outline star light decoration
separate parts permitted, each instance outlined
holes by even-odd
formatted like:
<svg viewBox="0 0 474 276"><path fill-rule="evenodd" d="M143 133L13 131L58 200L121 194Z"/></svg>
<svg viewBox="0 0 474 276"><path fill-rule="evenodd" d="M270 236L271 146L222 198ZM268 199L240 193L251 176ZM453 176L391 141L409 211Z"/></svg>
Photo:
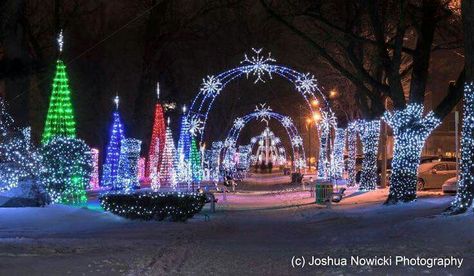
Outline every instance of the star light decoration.
<svg viewBox="0 0 474 276"><path fill-rule="evenodd" d="M195 136L202 133L204 126L203 121L196 115L194 115L189 118L189 131L193 137L194 136Z"/></svg>
<svg viewBox="0 0 474 276"><path fill-rule="evenodd" d="M234 120L234 128L235 128L239 130L243 128L245 126L245 122L243 118L239 117Z"/></svg>
<svg viewBox="0 0 474 276"><path fill-rule="evenodd" d="M63 29L62 31L61 29L57 39L58 44L59 48L59 51L62 52L64 43L63 33Z"/></svg>
<svg viewBox="0 0 474 276"><path fill-rule="evenodd" d="M252 48L254 55L250 57L246 54L244 56L244 60L240 63L245 65L243 69L244 74L245 72L247 79L250 74L257 77L254 83L262 82L265 83L263 77L266 72L271 80L272 76L273 66L271 63L273 63L277 61L271 57L270 51L267 56L260 55L263 49L263 48L258 49Z"/></svg>
<svg viewBox="0 0 474 276"><path fill-rule="evenodd" d="M312 74L308 73L304 74L299 74L295 81L295 86L298 92L299 92L305 95L306 94L312 94L317 88L317 81Z"/></svg>
<svg viewBox="0 0 474 276"><path fill-rule="evenodd" d="M272 109L264 103L263 104L257 105L254 111L256 112L256 118L262 120L260 121L265 122L268 124L269 119L270 121L270 112L272 112Z"/></svg>
<svg viewBox="0 0 474 276"><path fill-rule="evenodd" d="M205 78L204 78L202 83L201 85L200 92L204 93L205 97L215 97L220 94L223 88L223 84L221 83L220 79L212 75Z"/></svg>

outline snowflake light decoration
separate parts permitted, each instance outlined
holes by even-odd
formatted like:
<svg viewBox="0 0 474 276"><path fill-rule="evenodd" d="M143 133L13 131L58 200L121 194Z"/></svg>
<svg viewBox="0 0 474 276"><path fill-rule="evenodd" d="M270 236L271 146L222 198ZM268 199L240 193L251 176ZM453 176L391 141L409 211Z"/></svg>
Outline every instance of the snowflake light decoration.
<svg viewBox="0 0 474 276"><path fill-rule="evenodd" d="M264 103L259 105L257 105L255 109L257 119L260 119L263 123L264 121L268 123L268 122L270 119L270 112L272 112L272 109Z"/></svg>
<svg viewBox="0 0 474 276"><path fill-rule="evenodd" d="M250 141L252 143L250 144L255 144L257 142L257 138L256 137L252 137Z"/></svg>
<svg viewBox="0 0 474 276"><path fill-rule="evenodd" d="M202 133L204 126L203 121L197 116L195 115L189 118L189 132L190 132L192 136L196 136L198 134Z"/></svg>
<svg viewBox="0 0 474 276"><path fill-rule="evenodd" d="M260 81L264 82L266 81L262 78L266 72L271 80L272 78L271 72L273 70L271 62L272 63L277 61L272 57L270 52L267 57L260 55L263 48L258 49L252 48L252 51L256 54L249 58L246 53L244 56L244 60L240 63L246 65L243 70L246 75L247 79L250 73L254 76L256 76L255 84Z"/></svg>
<svg viewBox="0 0 474 276"><path fill-rule="evenodd" d="M231 148L235 147L236 143L236 141L232 138L227 138L224 142L224 147L228 147Z"/></svg>
<svg viewBox="0 0 474 276"><path fill-rule="evenodd" d="M286 116L284 117L283 117L281 122L284 127L287 128L293 125L293 122L291 118L287 116Z"/></svg>
<svg viewBox="0 0 474 276"><path fill-rule="evenodd" d="M336 117L332 111L322 111L321 114L321 125L323 128L327 130L331 128L332 127L336 127L337 125Z"/></svg>
<svg viewBox="0 0 474 276"><path fill-rule="evenodd" d="M300 158L299 158L294 161L295 165L296 170L297 169L301 169L306 167L306 163L304 159Z"/></svg>
<svg viewBox="0 0 474 276"><path fill-rule="evenodd" d="M204 78L200 90L200 92L204 93L206 97L214 97L218 95L219 95L223 88L223 86L219 78L216 77L211 75L206 77L208 78Z"/></svg>
<svg viewBox="0 0 474 276"><path fill-rule="evenodd" d="M301 137L302 136L295 136L293 137L291 142L294 147L297 147L303 145L303 141Z"/></svg>
<svg viewBox="0 0 474 276"><path fill-rule="evenodd" d="M245 125L245 123L244 119L243 119L239 117L235 119L234 122L234 128L238 129L238 130L242 129Z"/></svg>
<svg viewBox="0 0 474 276"><path fill-rule="evenodd" d="M221 141L214 141L216 142L212 142L212 148L215 149L221 149L223 146L223 142Z"/></svg>
<svg viewBox="0 0 474 276"><path fill-rule="evenodd" d="M314 77L314 75L309 74L311 73L305 73L307 74L302 74L297 77L295 81L295 85L298 92L302 93L303 95L313 93L317 88L317 81Z"/></svg>

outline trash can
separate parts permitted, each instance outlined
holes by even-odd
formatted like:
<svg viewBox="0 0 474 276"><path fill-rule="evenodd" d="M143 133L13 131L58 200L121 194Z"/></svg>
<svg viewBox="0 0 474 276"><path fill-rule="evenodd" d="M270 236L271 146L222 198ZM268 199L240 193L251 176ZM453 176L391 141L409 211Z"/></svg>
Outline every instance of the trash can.
<svg viewBox="0 0 474 276"><path fill-rule="evenodd" d="M316 183L315 188L315 203L320 204L324 204L329 200L331 200L331 198L333 191L333 185L330 183Z"/></svg>

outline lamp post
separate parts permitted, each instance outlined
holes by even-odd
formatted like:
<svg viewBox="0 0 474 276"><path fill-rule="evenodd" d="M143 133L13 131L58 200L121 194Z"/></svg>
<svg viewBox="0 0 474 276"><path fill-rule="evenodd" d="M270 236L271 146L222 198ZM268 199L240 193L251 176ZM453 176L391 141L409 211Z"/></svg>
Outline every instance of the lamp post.
<svg viewBox="0 0 474 276"><path fill-rule="evenodd" d="M318 112L313 112L312 116L307 118L306 119L306 127L308 132L309 148L309 155L308 153L309 159L309 164L311 170L311 156L312 152L311 133L311 125L312 127L313 123L315 128L321 119L321 114ZM314 106L318 104L317 100L312 100L312 105ZM314 103L316 101L315 105Z"/></svg>

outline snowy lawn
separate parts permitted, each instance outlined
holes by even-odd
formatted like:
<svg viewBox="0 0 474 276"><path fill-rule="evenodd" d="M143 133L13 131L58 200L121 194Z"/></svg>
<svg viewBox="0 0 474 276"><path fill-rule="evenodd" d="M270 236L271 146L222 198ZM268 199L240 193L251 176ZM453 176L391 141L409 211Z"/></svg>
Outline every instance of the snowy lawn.
<svg viewBox="0 0 474 276"><path fill-rule="evenodd" d="M397 274L418 273L469 275L474 273L474 217L472 212L461 216L447 217L440 214L453 198L436 192L423 192L417 202L395 206L382 206L388 192L384 189L366 193L349 190L348 195L341 203L328 207L314 204L307 191L253 192L241 192L227 196L225 201L220 193L216 213L211 214L207 205L202 213L185 223L131 221L101 211L96 202L92 201L87 208L70 207L57 205L44 208L0 208L0 275L66 275L105 274L151 275L174 274L203 275L209 274L268 275L300 274L308 272L333 274L350 273L364 275L368 272ZM455 256L465 258L461 268L439 268L429 269L422 267L318 267L292 268L290 262L293 255L300 256L335 257L404 255L408 257L424 256L433 257Z"/></svg>

